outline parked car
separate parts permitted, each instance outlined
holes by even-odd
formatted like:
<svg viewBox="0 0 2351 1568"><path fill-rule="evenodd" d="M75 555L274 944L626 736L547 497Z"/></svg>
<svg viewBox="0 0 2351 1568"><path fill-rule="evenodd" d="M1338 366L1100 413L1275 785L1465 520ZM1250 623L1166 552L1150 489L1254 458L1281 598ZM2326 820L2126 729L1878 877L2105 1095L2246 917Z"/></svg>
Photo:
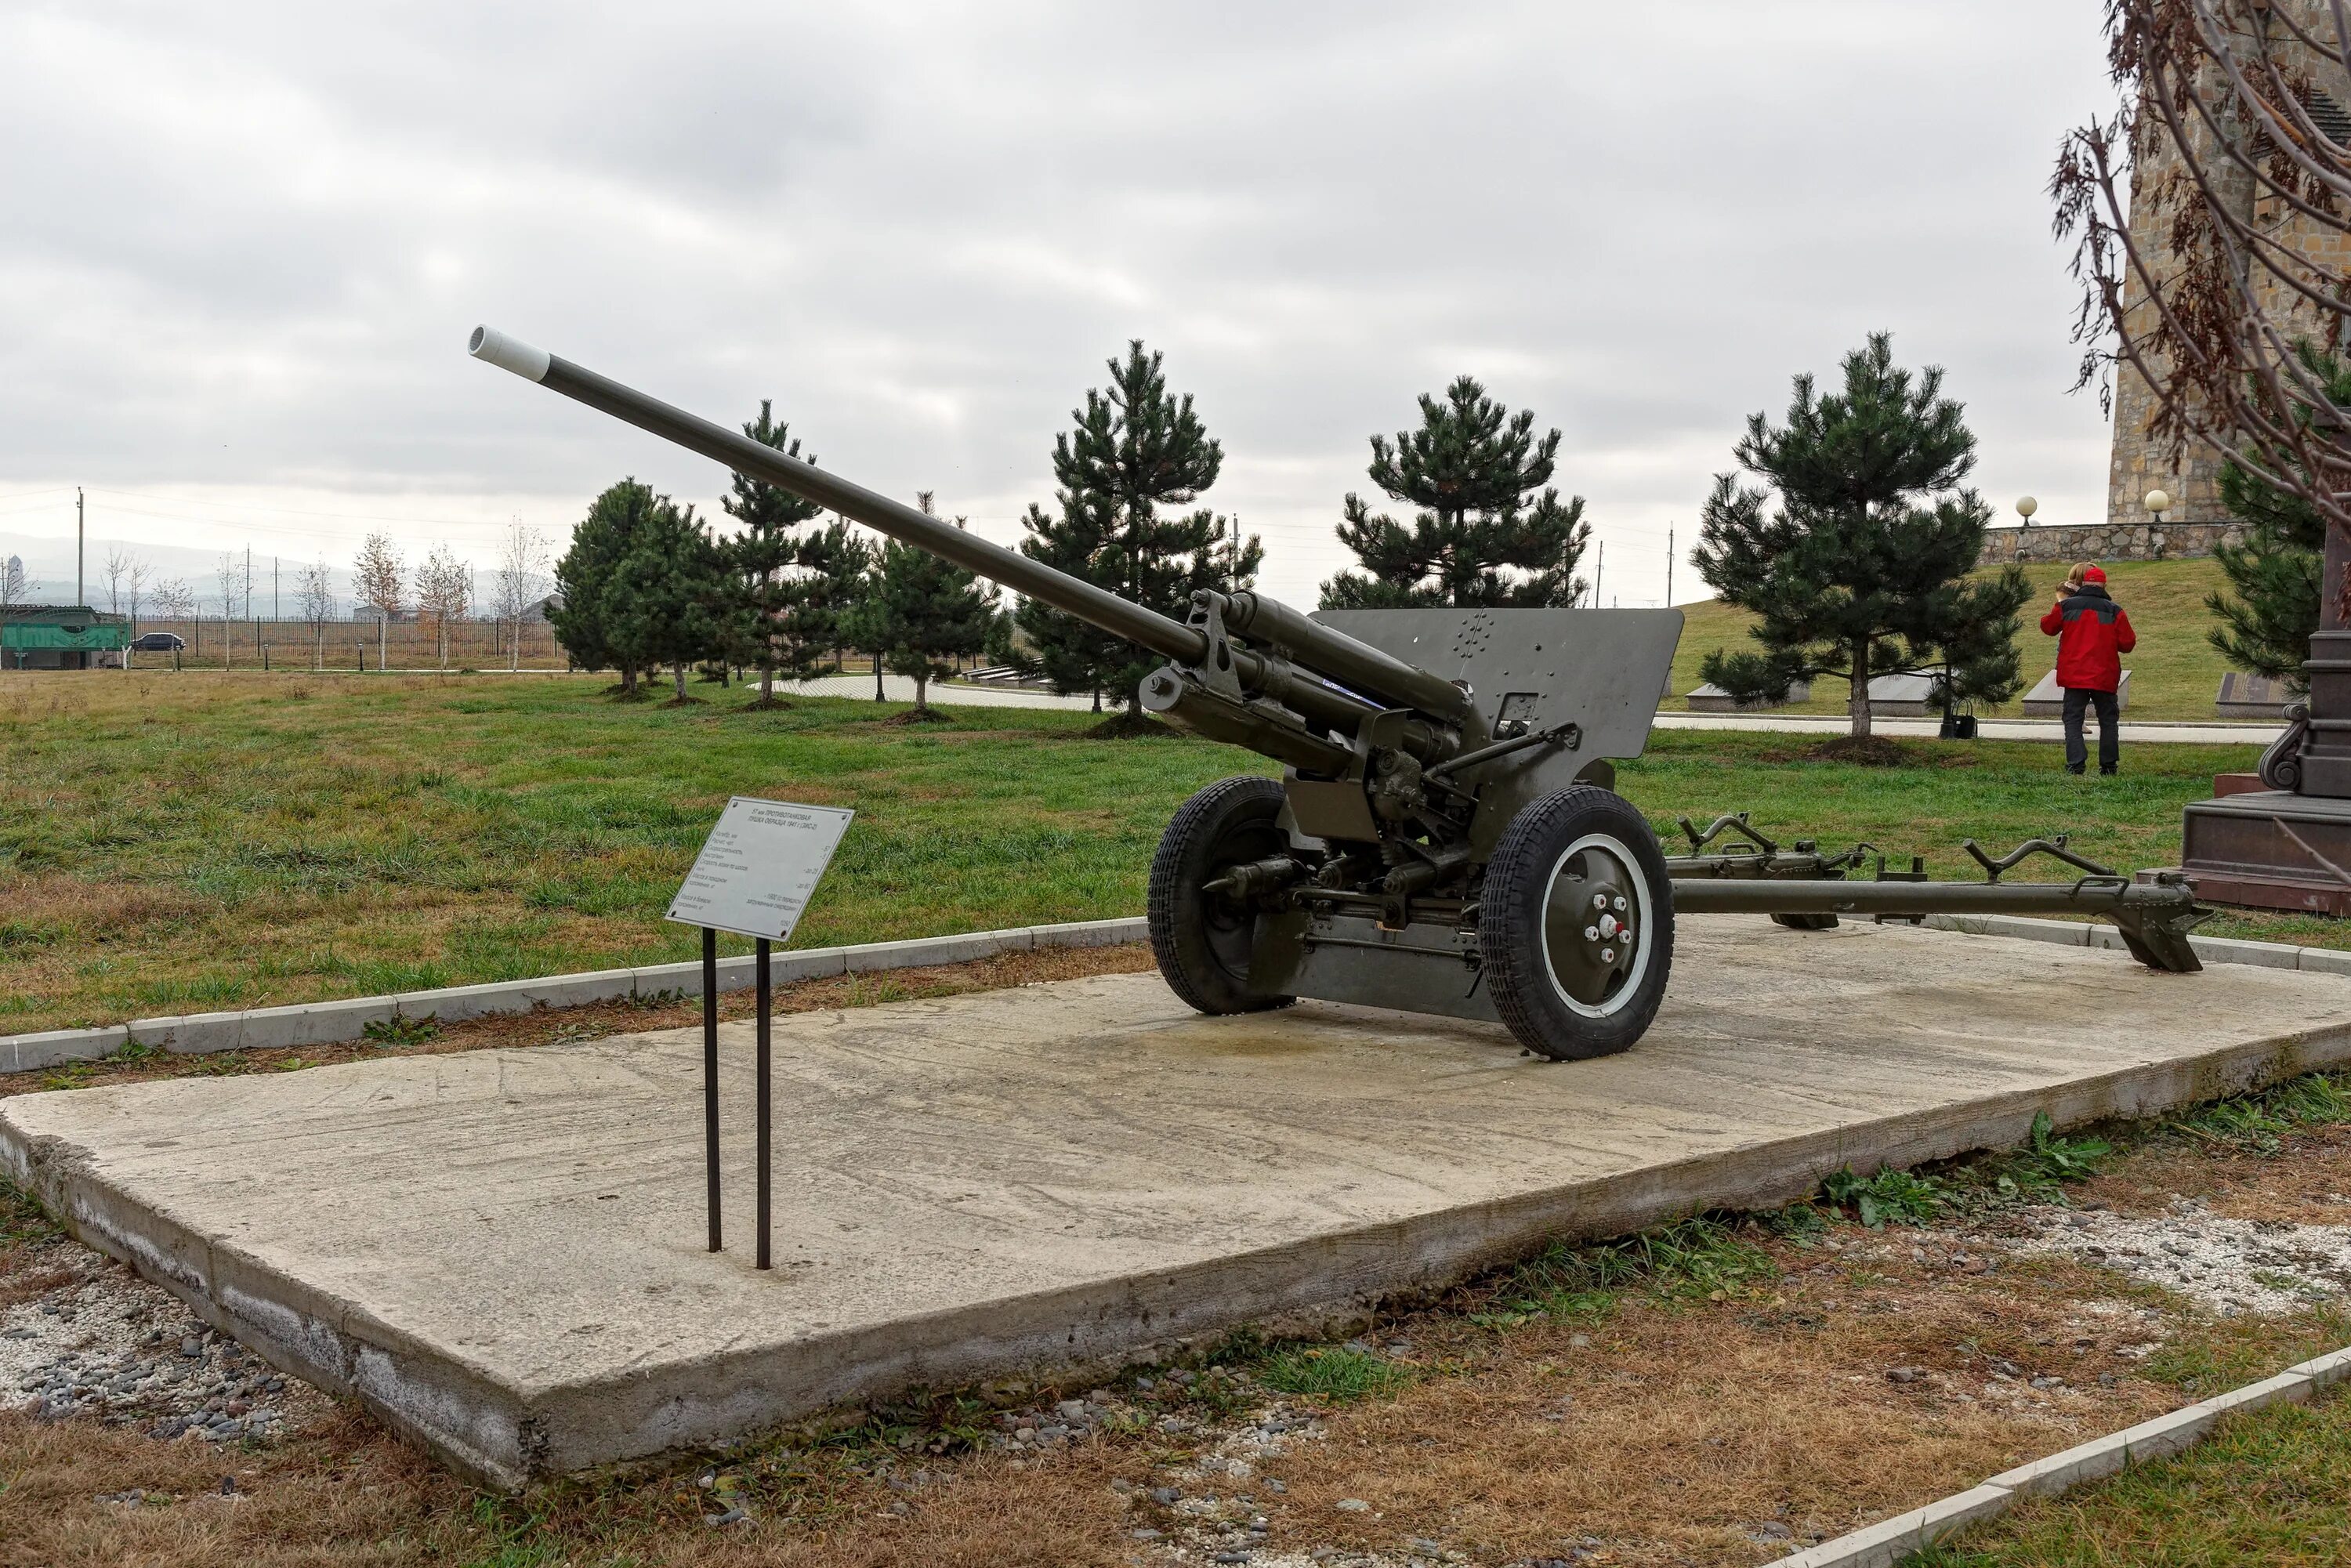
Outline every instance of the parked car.
<svg viewBox="0 0 2351 1568"><path fill-rule="evenodd" d="M177 634L165 632L151 632L140 635L131 643L130 646L133 651L149 652L177 652L186 648L186 642Z"/></svg>

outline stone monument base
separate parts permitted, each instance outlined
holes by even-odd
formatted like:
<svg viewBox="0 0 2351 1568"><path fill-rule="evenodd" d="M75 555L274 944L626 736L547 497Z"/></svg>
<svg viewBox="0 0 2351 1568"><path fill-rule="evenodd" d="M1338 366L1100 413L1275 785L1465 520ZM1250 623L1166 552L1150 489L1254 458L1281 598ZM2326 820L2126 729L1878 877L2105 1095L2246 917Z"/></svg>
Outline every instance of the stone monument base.
<svg viewBox="0 0 2351 1568"><path fill-rule="evenodd" d="M2351 800L2305 796L2274 789L2226 794L2186 806L2181 869L2193 878L2199 898L2210 903L2339 915L2351 915Z"/></svg>

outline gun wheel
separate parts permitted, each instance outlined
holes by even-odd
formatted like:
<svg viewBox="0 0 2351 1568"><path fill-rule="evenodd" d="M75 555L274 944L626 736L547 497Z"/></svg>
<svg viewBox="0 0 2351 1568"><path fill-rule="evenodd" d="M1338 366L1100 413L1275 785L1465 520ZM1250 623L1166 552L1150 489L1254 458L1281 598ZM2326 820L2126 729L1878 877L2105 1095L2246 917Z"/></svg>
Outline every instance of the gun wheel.
<svg viewBox="0 0 2351 1568"><path fill-rule="evenodd" d="M1522 1045L1560 1061L1596 1057L1625 1051L1645 1034L1662 1000L1671 966L1673 906L1668 872L1654 834L1637 810L1613 791L1580 786L1531 801L1510 821L1489 863L1480 901L1480 946L1495 1009Z"/></svg>
<svg viewBox="0 0 2351 1568"><path fill-rule="evenodd" d="M1178 809L1163 836L1150 870L1147 904L1148 928L1155 956L1166 983L1186 1004L1206 1014L1228 1014L1288 1006L1295 997L1256 993L1248 981L1258 916L1246 902L1207 891L1205 885L1230 868L1282 853L1289 849L1288 836L1276 821L1285 800L1281 785L1274 779L1253 776L1226 779L1203 789Z"/></svg>

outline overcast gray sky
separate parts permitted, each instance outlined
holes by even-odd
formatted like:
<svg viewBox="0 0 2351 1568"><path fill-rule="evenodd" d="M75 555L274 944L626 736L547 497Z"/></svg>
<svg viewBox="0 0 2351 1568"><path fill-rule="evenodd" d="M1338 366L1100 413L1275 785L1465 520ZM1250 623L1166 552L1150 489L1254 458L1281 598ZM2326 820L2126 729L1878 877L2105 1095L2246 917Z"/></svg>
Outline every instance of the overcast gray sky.
<svg viewBox="0 0 2351 1568"><path fill-rule="evenodd" d="M1978 484L2001 510L2030 490L2051 522L2101 514L2107 436L2094 396L2071 396L2070 291L2042 193L2061 130L2106 104L2092 0L1677 0L1677 4L872 5L703 3L120 4L0 5L0 534L70 537L72 485L89 486L92 538L347 560L369 527L490 560L497 529L517 514L563 536L596 489L629 473L714 511L723 473L463 355L479 319L716 418L743 419L768 396L827 465L887 492L935 488L945 508L1008 540L1026 501L1049 499L1050 438L1128 337L1159 348L1228 454L1209 502L1266 537L1270 590L1303 600L1347 558L1330 532L1367 458L1365 434L1410 423L1415 396L1465 371L1564 433L1559 473L1607 543L1604 599L1661 600L1670 525L1686 549L1699 503L1750 410L1784 406L1792 371L1828 372L1870 329L1889 328L1905 360L1942 363L1982 443Z"/></svg>

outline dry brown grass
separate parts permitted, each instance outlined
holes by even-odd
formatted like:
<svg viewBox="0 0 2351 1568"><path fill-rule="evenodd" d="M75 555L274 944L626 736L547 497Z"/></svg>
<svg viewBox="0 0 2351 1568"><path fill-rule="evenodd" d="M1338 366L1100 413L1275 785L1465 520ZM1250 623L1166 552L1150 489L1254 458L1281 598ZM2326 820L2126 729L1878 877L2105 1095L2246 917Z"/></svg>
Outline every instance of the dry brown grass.
<svg viewBox="0 0 2351 1568"><path fill-rule="evenodd" d="M1757 1563L1790 1549L1755 1539L1756 1527L1776 1521L1798 1536L1830 1535L1961 1489L2013 1463L2135 1422L2179 1402L2169 1391L2136 1378L2100 1387L2096 1375L2128 1365L2113 1353L2130 1334L2090 1310L2111 1288L2092 1275L2038 1270L1962 1278L1905 1260L1830 1265L1755 1303L1633 1304L1607 1326L1529 1325L1497 1339L1470 1331L1458 1317L1427 1317L1401 1326L1423 1359L1462 1365L1464 1375L1431 1377L1401 1399L1339 1415L1328 1443L1306 1448L1282 1469L1290 1512L1311 1521L1305 1536L1365 1550L1394 1549L1406 1537L1434 1538L1482 1562L1555 1554L1588 1536L1605 1542L1615 1563ZM2018 1386L1991 1375L1997 1358L2067 1378L2071 1388L2012 1402L1993 1392ZM1372 1513L1341 1513L1332 1505L1349 1496L1371 1502ZM1894 1367L1917 1368L1917 1382L1889 1382Z"/></svg>

